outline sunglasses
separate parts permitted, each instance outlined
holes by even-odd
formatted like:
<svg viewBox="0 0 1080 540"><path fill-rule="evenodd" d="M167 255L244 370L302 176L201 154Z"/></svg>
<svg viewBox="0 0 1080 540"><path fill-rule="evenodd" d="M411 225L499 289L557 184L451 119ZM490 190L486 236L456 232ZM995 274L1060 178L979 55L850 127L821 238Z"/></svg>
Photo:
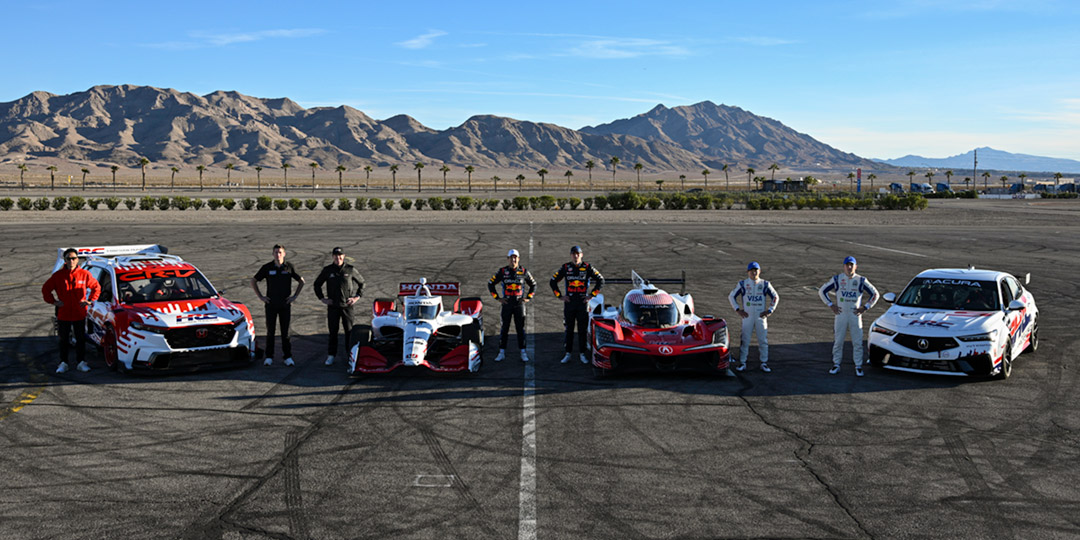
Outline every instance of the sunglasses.
<svg viewBox="0 0 1080 540"><path fill-rule="evenodd" d="M66 257L66 260L70 260L68 261L74 260L78 260L78 257Z"/></svg>

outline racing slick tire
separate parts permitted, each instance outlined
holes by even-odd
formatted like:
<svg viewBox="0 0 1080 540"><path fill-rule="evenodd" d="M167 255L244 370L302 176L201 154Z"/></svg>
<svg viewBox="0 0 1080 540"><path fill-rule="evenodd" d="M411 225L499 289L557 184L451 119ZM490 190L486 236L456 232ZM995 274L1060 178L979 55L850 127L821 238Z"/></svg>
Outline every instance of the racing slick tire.
<svg viewBox="0 0 1080 540"><path fill-rule="evenodd" d="M463 341L475 343L479 351L482 366L483 358L483 334L481 326L477 321L473 321L473 322L461 328Z"/></svg>
<svg viewBox="0 0 1080 540"><path fill-rule="evenodd" d="M1028 354L1036 352L1039 344L1038 331L1038 319L1036 318L1033 324L1033 328L1031 334L1028 345L1025 349L1021 354Z"/></svg>
<svg viewBox="0 0 1080 540"><path fill-rule="evenodd" d="M355 325L351 330L349 346L350 350L353 345L358 345L365 346L370 344L372 337L372 329L370 325Z"/></svg>
<svg viewBox="0 0 1080 540"><path fill-rule="evenodd" d="M607 369L595 366L592 366L593 376L596 379L605 379L611 376L612 370Z"/></svg>
<svg viewBox="0 0 1080 540"><path fill-rule="evenodd" d="M109 369L113 371L120 371L120 363L118 359L117 341L114 329L111 326L106 328L102 341L101 352L104 362Z"/></svg>
<svg viewBox="0 0 1080 540"><path fill-rule="evenodd" d="M1011 374L1013 361L1012 354L1012 344L1011 340L1006 345L1002 357L1002 362L1001 371L993 378L1000 380L1008 379Z"/></svg>

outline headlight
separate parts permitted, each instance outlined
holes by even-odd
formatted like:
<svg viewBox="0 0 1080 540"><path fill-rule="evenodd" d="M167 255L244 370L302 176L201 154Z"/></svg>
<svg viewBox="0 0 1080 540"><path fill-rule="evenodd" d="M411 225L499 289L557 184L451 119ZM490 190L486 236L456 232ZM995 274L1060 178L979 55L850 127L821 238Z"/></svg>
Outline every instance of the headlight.
<svg viewBox="0 0 1080 540"><path fill-rule="evenodd" d="M712 342L713 345L721 345L726 346L728 342L728 331L726 327L722 327L714 332Z"/></svg>
<svg viewBox="0 0 1080 540"><path fill-rule="evenodd" d="M871 333L878 333L883 334L889 336L894 336L897 332L881 326L874 324L871 327Z"/></svg>
<svg viewBox="0 0 1080 540"><path fill-rule="evenodd" d="M595 327L594 330L594 335L597 348L601 348L607 345L614 343L615 339L613 331L605 328Z"/></svg>
<svg viewBox="0 0 1080 540"><path fill-rule="evenodd" d="M993 341L995 341L998 331L996 329L989 332L978 334L969 335L956 337L957 339L963 342Z"/></svg>
<svg viewBox="0 0 1080 540"><path fill-rule="evenodd" d="M130 324L130 328L141 331L153 333L162 333L167 332L168 328L161 327L148 325L138 322L133 322Z"/></svg>
<svg viewBox="0 0 1080 540"><path fill-rule="evenodd" d="M239 315L239 316L231 321L234 326L238 327L243 324L246 323L246 317L242 314Z"/></svg>

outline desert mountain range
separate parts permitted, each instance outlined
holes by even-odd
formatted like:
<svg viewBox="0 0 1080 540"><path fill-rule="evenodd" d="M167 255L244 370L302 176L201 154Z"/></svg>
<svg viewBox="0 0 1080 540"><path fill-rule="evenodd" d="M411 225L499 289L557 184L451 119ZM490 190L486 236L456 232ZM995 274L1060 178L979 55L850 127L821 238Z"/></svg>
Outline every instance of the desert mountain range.
<svg viewBox="0 0 1080 540"><path fill-rule="evenodd" d="M615 155L625 169L640 161L646 170L687 170L757 167L761 171L774 162L788 168L883 167L878 164L827 145L771 119L757 116L740 108L706 102L671 108L660 105L636 117L576 130L555 125L488 115L473 116L456 128L433 130L404 114L378 121L351 106L304 108L287 98L258 98L220 90L204 96L148 86L101 86L62 96L39 91L12 102L0 103L0 159L30 156L113 163L134 167L143 156L155 164L280 166L284 160L299 166L314 160L325 168L410 164L418 161L484 168L580 168L591 159L600 170Z"/></svg>

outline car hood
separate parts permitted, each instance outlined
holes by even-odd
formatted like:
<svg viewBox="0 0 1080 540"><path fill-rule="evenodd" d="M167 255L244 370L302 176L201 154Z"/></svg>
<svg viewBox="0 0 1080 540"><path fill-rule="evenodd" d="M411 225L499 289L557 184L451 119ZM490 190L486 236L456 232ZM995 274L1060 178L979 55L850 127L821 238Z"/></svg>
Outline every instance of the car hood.
<svg viewBox="0 0 1080 540"><path fill-rule="evenodd" d="M199 325L232 323L239 317L244 316L244 312L234 303L226 299L218 297L207 299L142 303L123 307L134 318L140 317L145 324L174 328Z"/></svg>
<svg viewBox="0 0 1080 540"><path fill-rule="evenodd" d="M932 336L965 335L985 332L991 330L1000 319L1001 313L997 311L971 311L930 309L901 306L892 306L888 311L876 320L874 323L902 333Z"/></svg>

